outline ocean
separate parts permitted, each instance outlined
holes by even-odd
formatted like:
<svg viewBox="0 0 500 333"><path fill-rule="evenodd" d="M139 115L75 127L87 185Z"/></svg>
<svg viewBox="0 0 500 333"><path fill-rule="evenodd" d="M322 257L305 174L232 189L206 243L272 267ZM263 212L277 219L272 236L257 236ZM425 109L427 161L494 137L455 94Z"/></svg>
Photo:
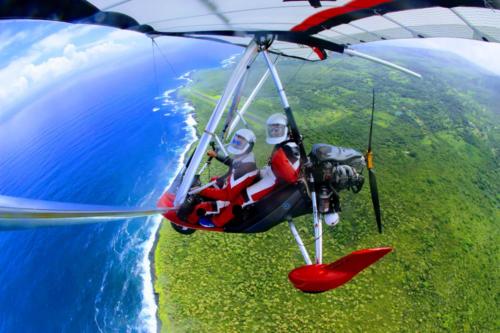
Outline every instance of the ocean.
<svg viewBox="0 0 500 333"><path fill-rule="evenodd" d="M158 57L145 56L83 71L64 78L22 100L6 117L0 118L0 195L18 196L35 199L94 204L153 207L178 169L184 151L195 138L193 110L189 103L178 98L175 92L189 82L192 72L204 68L219 66L239 49L226 46L220 47L205 43L204 48L218 50L209 54L197 52L199 45L192 43L191 50L185 46L175 59L173 69ZM155 234L160 224L160 217L122 220L85 225L0 232L0 332L153 332L157 331L156 310L148 255L153 245Z"/></svg>

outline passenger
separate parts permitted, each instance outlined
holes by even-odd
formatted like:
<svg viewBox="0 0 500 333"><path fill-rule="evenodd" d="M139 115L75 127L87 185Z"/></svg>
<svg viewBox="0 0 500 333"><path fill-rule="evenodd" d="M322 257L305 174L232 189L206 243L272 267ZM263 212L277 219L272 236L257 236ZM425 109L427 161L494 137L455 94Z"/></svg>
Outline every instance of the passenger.
<svg viewBox="0 0 500 333"><path fill-rule="evenodd" d="M243 205L241 194L247 187L253 183L258 175L258 171L252 150L256 140L255 134L250 129L239 129L234 135L227 149L229 153L233 155L233 158L227 157L220 157L213 151L209 151L208 155L214 157L225 164L229 166L228 172L223 176L217 178L214 185L201 191L199 195L206 199L210 199L214 201L206 201L197 205L189 219L191 221L197 222L197 216L199 219L199 225L206 227L222 227L234 218L233 211L233 205Z"/></svg>
<svg viewBox="0 0 500 333"><path fill-rule="evenodd" d="M272 114L266 122L267 130L266 143L275 145L267 166L260 171L260 180L242 192L243 200L238 199L234 202L244 201L243 206L252 204L260 200L269 194L281 184L293 184L297 182L299 178L301 161L300 150L298 146L291 138L288 132L288 122L286 116L282 114ZM339 214L335 211L324 215L325 221L328 225L333 226L339 222Z"/></svg>
<svg viewBox="0 0 500 333"><path fill-rule="evenodd" d="M262 169L260 173L261 179L256 183L250 186L242 193L244 202L244 206L258 201L270 193L280 184L292 184L297 182L299 178L301 161L299 147L290 137L288 131L288 122L286 116L282 114L272 114L266 122L267 128L266 143L275 145L274 149L269 159L268 165Z"/></svg>

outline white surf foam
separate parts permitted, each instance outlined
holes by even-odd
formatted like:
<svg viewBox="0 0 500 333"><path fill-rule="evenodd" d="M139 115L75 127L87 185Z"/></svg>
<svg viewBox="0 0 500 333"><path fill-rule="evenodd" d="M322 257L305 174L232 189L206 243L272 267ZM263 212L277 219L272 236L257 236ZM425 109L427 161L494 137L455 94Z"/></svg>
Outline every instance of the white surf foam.
<svg viewBox="0 0 500 333"><path fill-rule="evenodd" d="M153 249L158 230L161 224L162 216L149 217L147 221L151 226L148 239L144 241L141 246L143 250L143 258L141 262L141 277L143 281L143 293L142 306L139 318L144 329L153 333L157 332L158 326L156 314L157 312L157 306L154 291L153 278L151 274L151 267L150 254ZM188 142L182 150L175 171L167 182L163 193L169 188L175 177L180 171L185 163L186 155L192 144L197 139L195 126L197 125L194 115L195 108L190 103L177 101L170 96L183 86L182 85L174 89L168 90L163 94L163 102L172 107L174 113L181 111L185 113L186 118L185 123L188 130ZM193 81L189 77L193 71L189 71L178 78L189 82Z"/></svg>
<svg viewBox="0 0 500 333"><path fill-rule="evenodd" d="M176 79L179 80L184 80L188 83L193 82L193 80L191 78L192 74L196 71L194 69L183 74Z"/></svg>
<svg viewBox="0 0 500 333"><path fill-rule="evenodd" d="M196 130L197 122L195 118L195 112L194 114L195 108L189 103L186 102L182 104L182 110L185 112L186 116L185 124L187 125L185 128L190 131L190 135L191 141L192 141L196 140L197 136L196 135Z"/></svg>
<svg viewBox="0 0 500 333"><path fill-rule="evenodd" d="M230 56L230 57L221 61L220 63L223 69L224 68L228 68L232 66L232 65L236 63L236 59L240 56L241 53L237 53Z"/></svg>
<svg viewBox="0 0 500 333"><path fill-rule="evenodd" d="M157 332L157 325L158 325L156 316L157 310L157 306L154 293L153 282L153 278L151 272L151 263L149 255L153 248L157 232L160 225L162 217L160 216L155 216L147 219L147 223L151 224L150 235L148 239L142 244L143 254L143 258L141 264L141 277L143 281L143 285L142 292L143 296L142 301L142 307L139 316L141 322L144 329L150 332L155 333Z"/></svg>

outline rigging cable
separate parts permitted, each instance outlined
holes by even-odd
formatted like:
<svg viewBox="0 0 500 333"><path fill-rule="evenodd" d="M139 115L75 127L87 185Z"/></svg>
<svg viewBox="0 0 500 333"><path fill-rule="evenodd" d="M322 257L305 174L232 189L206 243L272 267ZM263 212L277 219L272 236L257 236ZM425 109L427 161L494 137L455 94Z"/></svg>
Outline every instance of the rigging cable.
<svg viewBox="0 0 500 333"><path fill-rule="evenodd" d="M300 70L301 70L304 65L306 61L304 60L302 60L300 65L290 79L289 78L285 84L285 86L288 86L289 83L293 81L298 74ZM312 49L311 52L308 57L311 56L314 51ZM276 62L274 63L277 63L278 58L276 58Z"/></svg>
<svg viewBox="0 0 500 333"><path fill-rule="evenodd" d="M158 76L158 72L156 62L156 57L153 38L151 38L152 44L151 43L152 47L153 63L153 70L155 79L156 91L157 89L156 94L158 97L160 94L159 81Z"/></svg>
<svg viewBox="0 0 500 333"><path fill-rule="evenodd" d="M170 70L172 71L175 76L175 77L179 77L179 75L175 70L173 66L170 62L167 57L163 52L159 45L158 44L155 40L154 37L151 37L152 43L157 47L160 54L168 65L169 65Z"/></svg>
<svg viewBox="0 0 500 333"><path fill-rule="evenodd" d="M153 67L154 74L155 80L156 92L155 101L161 98L162 94L160 90L160 85L159 80L158 69L156 59L155 47L154 46L155 42L153 38L151 38L152 43ZM164 121L160 121L161 125L162 133L160 141L160 145L163 145L168 142L166 135L167 131L166 129L166 125Z"/></svg>

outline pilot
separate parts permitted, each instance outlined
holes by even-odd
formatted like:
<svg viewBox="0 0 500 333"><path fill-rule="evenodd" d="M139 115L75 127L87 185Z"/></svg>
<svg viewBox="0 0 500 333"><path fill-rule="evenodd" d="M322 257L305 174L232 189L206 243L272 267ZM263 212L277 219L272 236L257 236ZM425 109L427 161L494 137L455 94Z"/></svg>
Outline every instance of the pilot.
<svg viewBox="0 0 500 333"><path fill-rule="evenodd" d="M260 172L261 179L256 183L250 186L242 193L244 202L244 206L258 201L274 190L280 184L292 184L297 182L299 178L301 161L299 147L290 137L288 131L288 122L285 115L277 113L270 116L266 122L267 129L266 134L266 143L275 145L267 166L263 168Z"/></svg>
<svg viewBox="0 0 500 333"><path fill-rule="evenodd" d="M234 158L218 156L214 151L209 151L208 155L216 158L216 159L229 166L228 172L224 175L217 178L214 185L203 190L198 194L205 199L212 200L203 202L197 205L188 220L198 222L201 226L208 227L222 227L234 218L233 211L233 205L243 205L241 193L244 190L255 181L259 171L252 150L256 140L255 134L250 129L239 129L234 135L227 149ZM199 217L199 221L193 214Z"/></svg>

